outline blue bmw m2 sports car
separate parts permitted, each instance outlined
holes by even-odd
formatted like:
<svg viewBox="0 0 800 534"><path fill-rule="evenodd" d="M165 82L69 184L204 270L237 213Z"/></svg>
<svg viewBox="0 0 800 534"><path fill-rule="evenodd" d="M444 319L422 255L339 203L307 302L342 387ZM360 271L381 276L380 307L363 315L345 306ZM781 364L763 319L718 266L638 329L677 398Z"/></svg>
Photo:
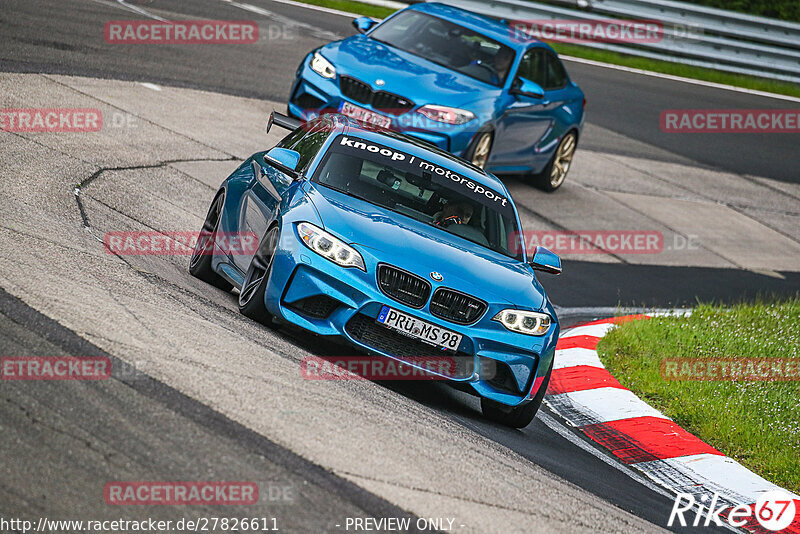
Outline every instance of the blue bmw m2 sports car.
<svg viewBox="0 0 800 534"><path fill-rule="evenodd" d="M379 23L363 16L353 22L361 33L312 51L299 66L287 107L291 116L305 120L333 110L371 124L416 136L492 172L529 176L540 188L551 192L562 185L571 165L584 120L585 98L580 88L572 82L556 53L546 43L523 37L501 21L450 6L434 3L420 3L398 12Z"/></svg>
<svg viewBox="0 0 800 534"><path fill-rule="evenodd" d="M259 235L259 245L247 254L231 254L214 239L199 240L189 264L190 274L224 289L239 288L239 310L249 317L267 324L274 320L290 323L322 336L337 336L370 355L392 358L427 372L431 366L419 367L417 358L443 358L456 363L433 373L481 397L484 415L510 426L523 427L533 419L548 385L559 328L556 314L534 273L535 269L557 274L562 269L559 257L539 246L531 259L526 255L516 207L505 186L494 176L442 150L399 133L375 130L342 115L325 115L301 125L298 120L273 113L269 122L294 130L273 149L251 156L223 182L209 209L202 231L214 237L245 233Z"/></svg>

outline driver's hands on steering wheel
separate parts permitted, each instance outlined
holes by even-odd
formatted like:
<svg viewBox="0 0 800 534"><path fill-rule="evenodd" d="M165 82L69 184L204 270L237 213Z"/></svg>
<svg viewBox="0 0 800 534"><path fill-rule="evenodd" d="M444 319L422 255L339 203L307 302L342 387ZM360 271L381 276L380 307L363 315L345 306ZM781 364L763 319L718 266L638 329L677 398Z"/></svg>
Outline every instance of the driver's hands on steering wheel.
<svg viewBox="0 0 800 534"><path fill-rule="evenodd" d="M445 218L435 224L439 225L437 226L447 227L452 224L456 224L458 225L463 224L463 220L458 215L453 215Z"/></svg>

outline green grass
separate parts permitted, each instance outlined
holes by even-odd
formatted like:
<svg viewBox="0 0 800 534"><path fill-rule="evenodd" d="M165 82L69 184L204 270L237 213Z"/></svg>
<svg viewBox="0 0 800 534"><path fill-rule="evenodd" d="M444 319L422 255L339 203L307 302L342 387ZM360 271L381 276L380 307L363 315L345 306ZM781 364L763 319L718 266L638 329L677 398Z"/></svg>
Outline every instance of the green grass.
<svg viewBox="0 0 800 534"><path fill-rule="evenodd" d="M800 296L792 300L772 303L741 304L728 308L701 304L690 317L660 317L622 324L601 340L598 350L602 361L620 382L689 431L768 480L796 493L800 491L800 382L666 381L661 374L661 361L666 358L800 358Z"/></svg>
<svg viewBox="0 0 800 534"><path fill-rule="evenodd" d="M381 19L386 17L395 12L396 10L389 8L368 4L352 0L297 0L305 3L330 8L352 13Z"/></svg>
<svg viewBox="0 0 800 534"><path fill-rule="evenodd" d="M667 74L768 92L792 96L800 97L800 85L756 77L740 75L664 61L650 59L566 43L550 43L559 54ZM396 10L349 0L299 0L306 3L378 18L385 18Z"/></svg>

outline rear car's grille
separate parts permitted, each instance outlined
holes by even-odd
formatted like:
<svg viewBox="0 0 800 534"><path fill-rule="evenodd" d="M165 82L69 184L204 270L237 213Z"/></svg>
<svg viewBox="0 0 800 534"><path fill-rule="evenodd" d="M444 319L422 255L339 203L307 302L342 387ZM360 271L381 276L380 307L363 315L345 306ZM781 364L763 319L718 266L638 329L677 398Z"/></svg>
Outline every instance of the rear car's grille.
<svg viewBox="0 0 800 534"><path fill-rule="evenodd" d="M313 318L322 319L327 318L340 303L336 300L326 295L317 295L302 299L298 301L286 304L289 308L305 316Z"/></svg>
<svg viewBox="0 0 800 534"><path fill-rule="evenodd" d="M378 284L383 293L392 298L409 306L416 308L422 308L428 300L431 290L431 285L425 279L392 266L381 264L377 270L377 276Z"/></svg>
<svg viewBox="0 0 800 534"><path fill-rule="evenodd" d="M440 288L435 291L430 304L430 310L433 315L440 318L460 324L470 324L478 320L485 312L487 308L487 304L483 301L474 297L448 288Z"/></svg>
<svg viewBox="0 0 800 534"><path fill-rule="evenodd" d="M346 76L340 76L340 87L343 95L359 103L369 105L376 109L395 115L399 115L414 107L414 103L404 98L385 91L373 91L370 86L354 78Z"/></svg>
<svg viewBox="0 0 800 534"><path fill-rule="evenodd" d="M449 369L455 361L455 372L445 374L452 378L469 378L474 372L474 357L464 352L459 352L454 354L396 332L380 325L374 319L358 312L346 325L346 330L353 339L376 350L400 359L407 359L412 362L414 358L425 358L426 363L435 358L443 358L447 364L444 368L438 366L438 369Z"/></svg>
<svg viewBox="0 0 800 534"><path fill-rule="evenodd" d="M340 87L344 95L360 103L367 104L372 104L373 93L372 89L366 84L356 79L343 76L340 79Z"/></svg>

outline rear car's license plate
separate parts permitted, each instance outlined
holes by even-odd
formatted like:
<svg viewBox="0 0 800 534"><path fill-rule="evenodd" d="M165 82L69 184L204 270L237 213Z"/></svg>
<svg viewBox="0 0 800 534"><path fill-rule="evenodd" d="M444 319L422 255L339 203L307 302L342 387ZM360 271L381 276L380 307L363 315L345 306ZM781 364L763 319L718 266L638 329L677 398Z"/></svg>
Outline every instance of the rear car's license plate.
<svg viewBox="0 0 800 534"><path fill-rule="evenodd" d="M341 106L340 112L345 115L367 124L378 126L385 129L389 129L392 123L390 118L385 116L347 102L343 102Z"/></svg>
<svg viewBox="0 0 800 534"><path fill-rule="evenodd" d="M453 350L457 350L462 339L462 335L414 317L384 305L376 321L389 328L400 332L410 337L418 339L441 348Z"/></svg>

